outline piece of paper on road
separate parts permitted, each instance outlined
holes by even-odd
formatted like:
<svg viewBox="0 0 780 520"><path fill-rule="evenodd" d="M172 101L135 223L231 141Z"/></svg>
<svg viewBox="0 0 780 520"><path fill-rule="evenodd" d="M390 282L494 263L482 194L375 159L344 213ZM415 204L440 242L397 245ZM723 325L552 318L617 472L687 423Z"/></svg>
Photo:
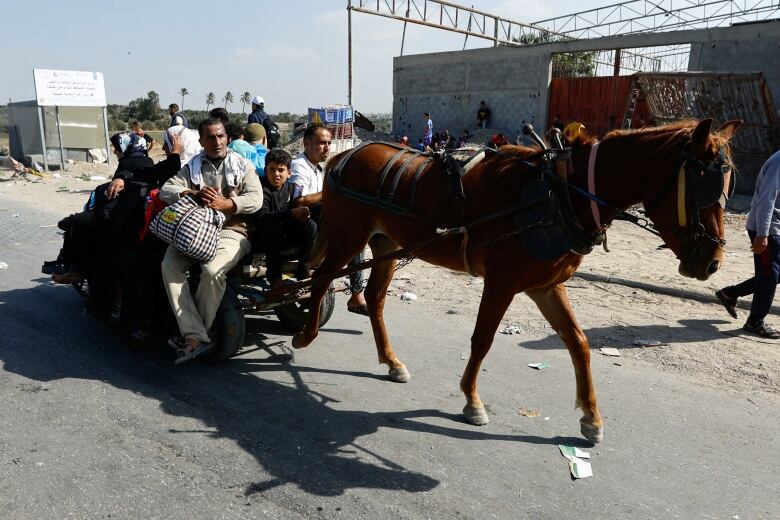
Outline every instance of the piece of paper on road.
<svg viewBox="0 0 780 520"><path fill-rule="evenodd" d="M583 460L579 459L575 459L575 461L570 461L569 466L572 477L576 479L584 478L593 476L592 469L590 462Z"/></svg>
<svg viewBox="0 0 780 520"><path fill-rule="evenodd" d="M577 459L590 459L590 454L573 446L559 445L559 448L562 455L570 461L573 461Z"/></svg>
<svg viewBox="0 0 780 520"><path fill-rule="evenodd" d="M531 363L527 365L531 368L533 368L539 370L550 368L550 364L543 362L539 363Z"/></svg>

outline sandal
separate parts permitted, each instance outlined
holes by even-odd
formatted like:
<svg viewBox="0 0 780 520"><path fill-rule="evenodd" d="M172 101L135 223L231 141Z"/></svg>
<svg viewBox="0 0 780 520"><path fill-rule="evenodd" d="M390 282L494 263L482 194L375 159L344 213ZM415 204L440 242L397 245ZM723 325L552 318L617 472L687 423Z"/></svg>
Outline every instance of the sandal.
<svg viewBox="0 0 780 520"><path fill-rule="evenodd" d="M211 342L200 342L198 346L189 350L185 348L179 349L177 352L178 357L175 361L175 364L181 364L186 362L208 352L213 349L215 344Z"/></svg>
<svg viewBox="0 0 780 520"><path fill-rule="evenodd" d="M747 322L743 325L743 330L756 335L769 339L780 339L780 331L767 324L763 320L755 323Z"/></svg>
<svg viewBox="0 0 780 520"><path fill-rule="evenodd" d="M185 342L184 338L180 336L176 336L168 339L167 344L175 351L181 350L185 348Z"/></svg>

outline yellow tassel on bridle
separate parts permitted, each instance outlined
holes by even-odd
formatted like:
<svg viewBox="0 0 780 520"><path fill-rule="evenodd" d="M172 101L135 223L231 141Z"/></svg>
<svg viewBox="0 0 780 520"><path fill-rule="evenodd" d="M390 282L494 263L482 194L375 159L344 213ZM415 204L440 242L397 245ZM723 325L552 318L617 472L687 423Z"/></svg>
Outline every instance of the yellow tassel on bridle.
<svg viewBox="0 0 780 520"><path fill-rule="evenodd" d="M685 187L686 175L685 164L683 164L680 169L678 174L677 191L677 206L678 224L680 227L685 228L687 224L686 199Z"/></svg>

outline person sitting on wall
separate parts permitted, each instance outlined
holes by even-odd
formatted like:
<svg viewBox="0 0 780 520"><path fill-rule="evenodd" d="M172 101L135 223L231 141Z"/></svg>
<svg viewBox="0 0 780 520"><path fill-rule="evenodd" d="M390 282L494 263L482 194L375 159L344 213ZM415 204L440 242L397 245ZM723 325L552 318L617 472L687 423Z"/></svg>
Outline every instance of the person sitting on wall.
<svg viewBox="0 0 780 520"><path fill-rule="evenodd" d="M488 128L491 116L491 111L486 105L485 101L481 101L479 108L477 112L477 127L483 129Z"/></svg>

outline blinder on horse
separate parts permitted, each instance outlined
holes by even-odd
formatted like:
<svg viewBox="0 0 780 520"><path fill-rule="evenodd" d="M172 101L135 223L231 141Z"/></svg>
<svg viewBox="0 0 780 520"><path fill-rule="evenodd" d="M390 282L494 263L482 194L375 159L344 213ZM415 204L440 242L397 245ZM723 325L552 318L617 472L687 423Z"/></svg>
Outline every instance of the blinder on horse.
<svg viewBox="0 0 780 520"><path fill-rule="evenodd" d="M727 200L733 195L734 187L732 168L727 162L724 150L720 150L716 159L707 164L695 158L687 149L683 151L685 173L689 183L692 187L696 209L702 209L718 203L724 210Z"/></svg>
<svg viewBox="0 0 780 520"><path fill-rule="evenodd" d="M688 143L681 151L681 163L677 175L671 178L667 187L660 191L654 200L645 206L645 214L649 216L655 211L675 185L677 189L677 225L686 231L691 241L696 243L703 238L720 246L725 245L725 240L713 236L707 233L701 223L699 211L718 203L723 209L733 193L734 187L733 170L727 159L725 149L719 149L716 158L711 161L703 161L694 156ZM686 193L687 189L692 192L689 198ZM689 208L688 200L693 201Z"/></svg>
<svg viewBox="0 0 780 520"><path fill-rule="evenodd" d="M703 238L720 246L725 245L725 240L712 236L706 232L700 220L699 211L716 204L725 209L726 203L734 192L733 171L726 157L724 149L720 149L715 159L709 162L701 161L693 155L687 145L682 152L682 163L677 180L678 191L677 195L678 215L678 225L687 230L690 238L694 243ZM692 192L693 207L689 213L687 207L688 198L685 192L689 188Z"/></svg>

